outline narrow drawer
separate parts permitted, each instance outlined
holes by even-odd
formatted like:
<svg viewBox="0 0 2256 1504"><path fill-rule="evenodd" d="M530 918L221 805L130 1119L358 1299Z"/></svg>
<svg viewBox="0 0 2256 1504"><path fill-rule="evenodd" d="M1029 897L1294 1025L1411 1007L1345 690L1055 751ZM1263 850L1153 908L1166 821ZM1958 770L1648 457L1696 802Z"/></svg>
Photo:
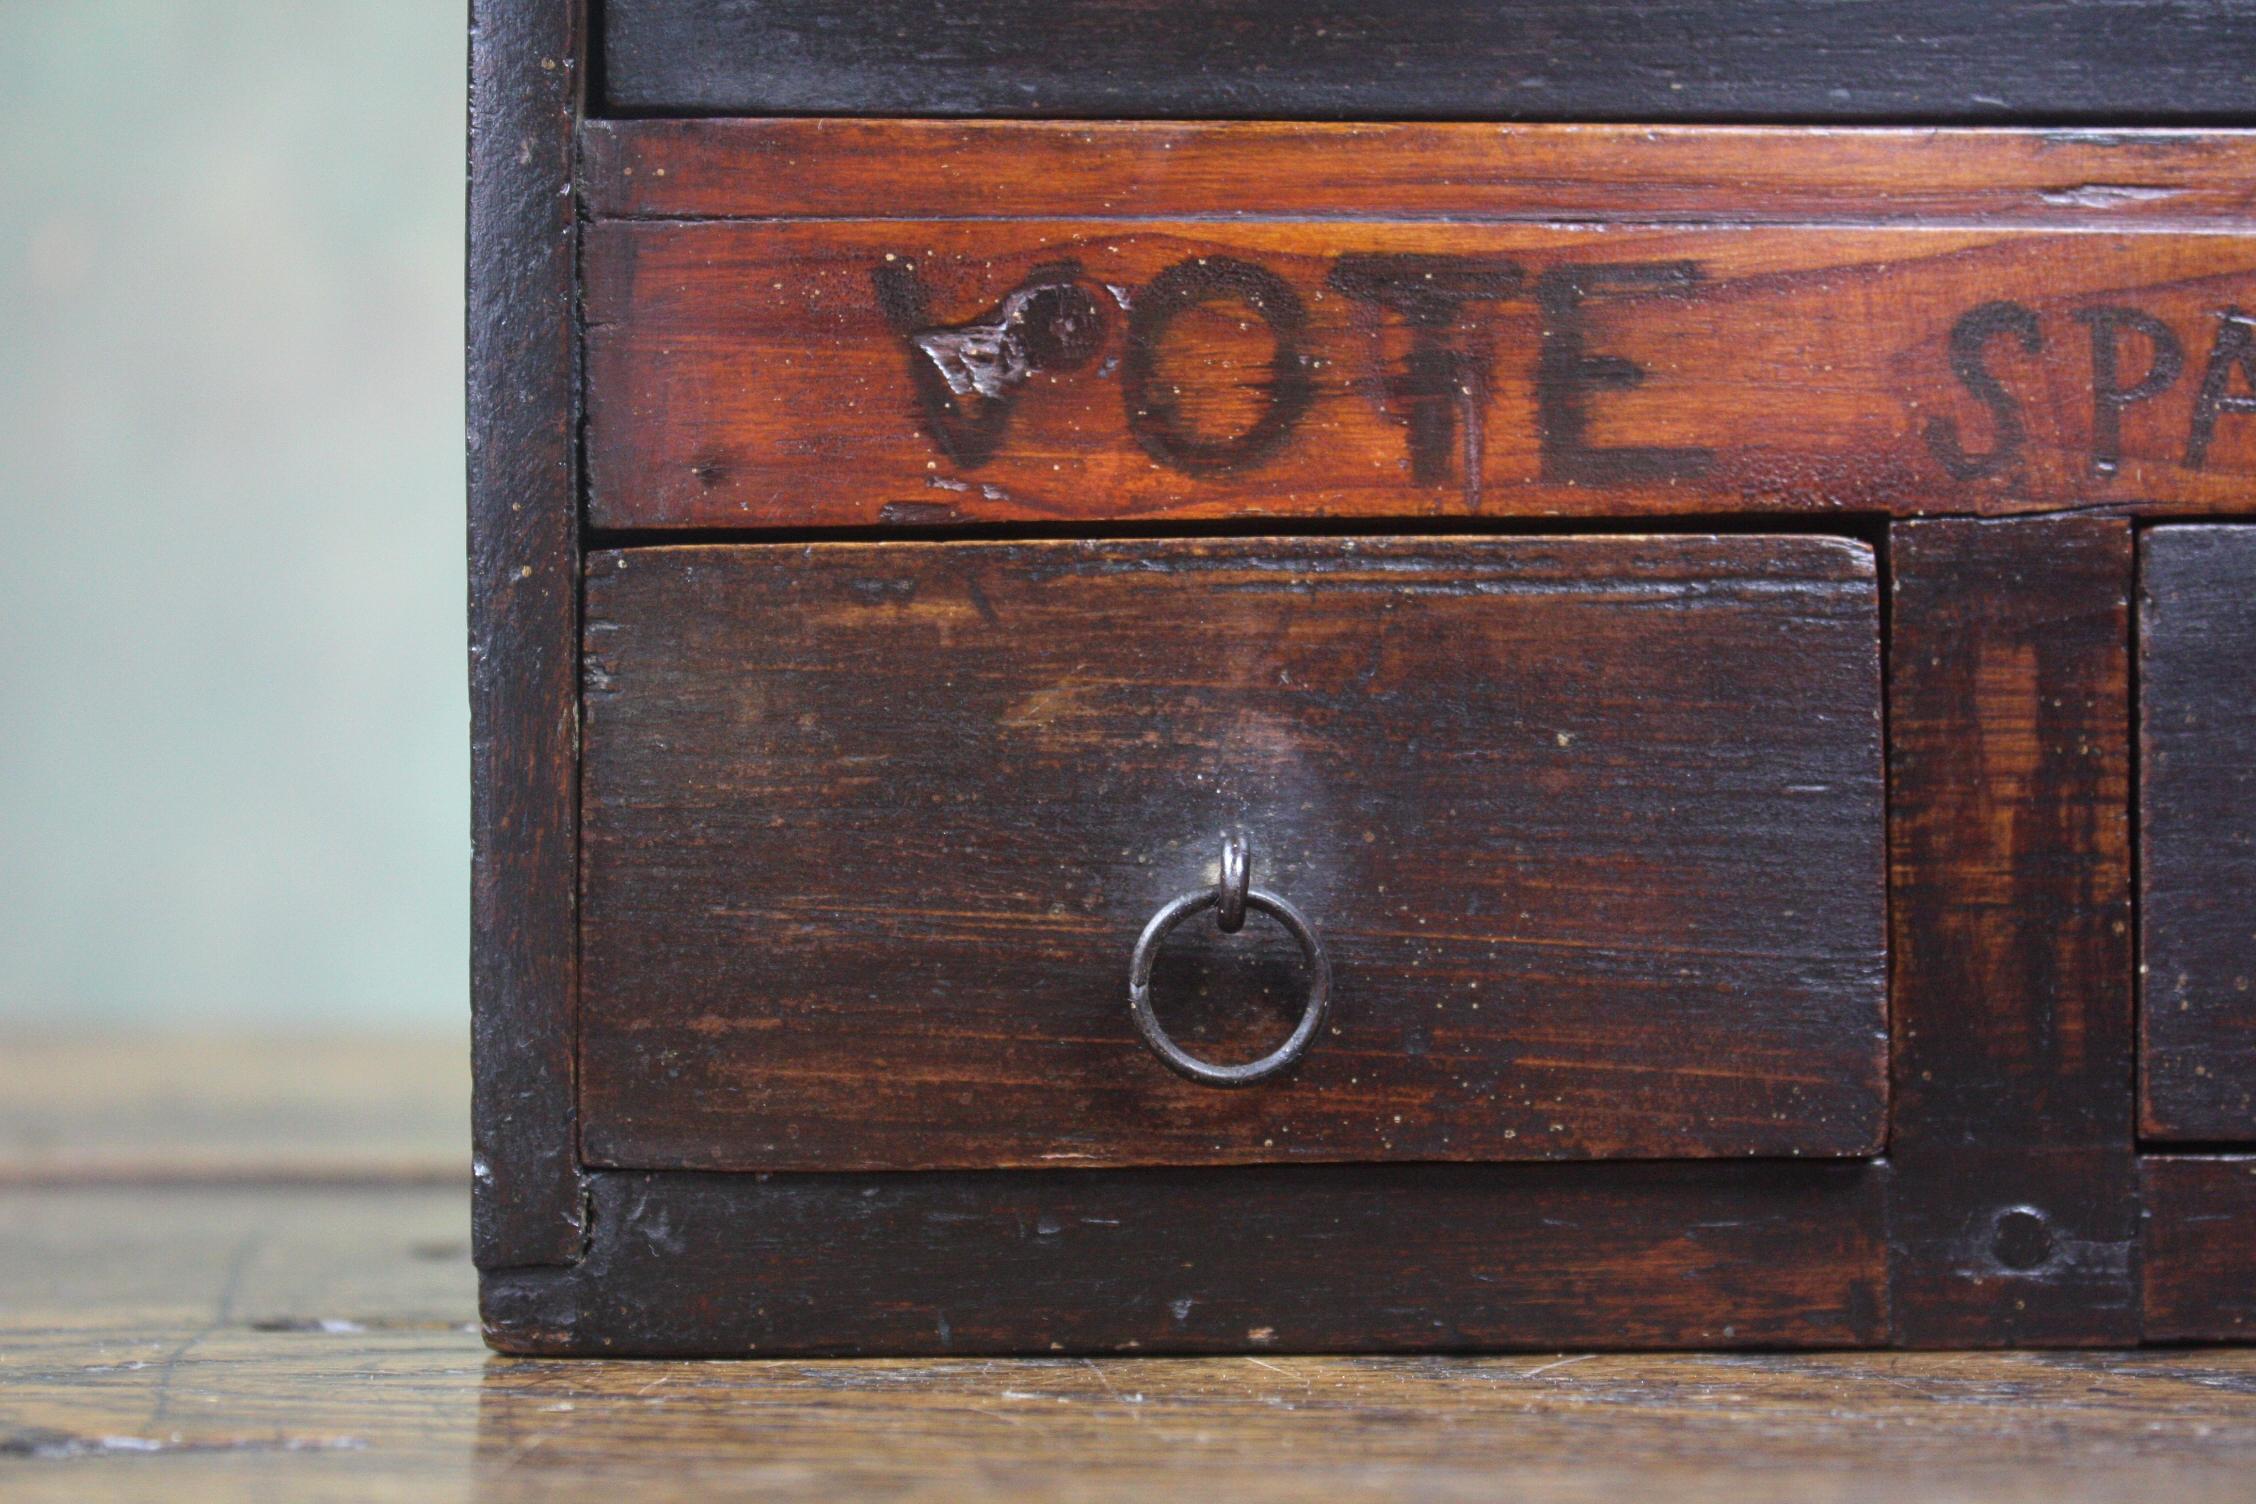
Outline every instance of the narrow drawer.
<svg viewBox="0 0 2256 1504"><path fill-rule="evenodd" d="M1885 1091L1881 732L1875 563L1863 544L1819 537L1630 538L869 544L657 547L599 554L589 561L582 1030L583 1149L594 1164L739 1170L1866 1154L1881 1142ZM1222 831L1248 839L1255 881L1305 914L1332 967L1334 1004L1297 1067L1239 1091L1178 1077L1147 1047L1128 1006L1130 955L1147 920L1174 895L1212 887ZM1175 929L1152 977L1153 1012L1188 1054L1225 1065L1255 1058L1292 1032L1312 976L1292 937L1257 914L1232 938L1205 912Z"/></svg>
<svg viewBox="0 0 2256 1504"><path fill-rule="evenodd" d="M2140 627L2140 871L2142 1128L2149 1137L2185 1141L2256 1141L2256 529L2221 525L2159 527L2144 535L2141 554Z"/></svg>

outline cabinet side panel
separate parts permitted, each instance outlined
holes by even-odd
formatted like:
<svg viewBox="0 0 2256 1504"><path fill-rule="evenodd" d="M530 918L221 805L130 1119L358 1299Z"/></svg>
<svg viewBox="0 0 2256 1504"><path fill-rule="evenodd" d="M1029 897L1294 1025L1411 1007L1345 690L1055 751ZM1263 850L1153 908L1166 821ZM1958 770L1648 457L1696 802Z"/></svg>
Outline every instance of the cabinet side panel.
<svg viewBox="0 0 2256 1504"><path fill-rule="evenodd" d="M483 1267L567 1262L580 1252L584 1218L573 1133L572 1035L575 952L578 550L575 449L576 363L573 319L576 229L571 183L580 27L577 3L480 0L471 7L467 316L470 689L473 814L474 1251Z"/></svg>

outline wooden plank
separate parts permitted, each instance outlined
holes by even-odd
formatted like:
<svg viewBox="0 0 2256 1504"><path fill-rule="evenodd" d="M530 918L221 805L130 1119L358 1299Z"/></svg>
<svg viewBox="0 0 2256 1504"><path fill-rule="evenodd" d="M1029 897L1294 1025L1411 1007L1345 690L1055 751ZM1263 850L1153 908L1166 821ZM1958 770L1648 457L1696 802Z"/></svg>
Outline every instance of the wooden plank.
<svg viewBox="0 0 2256 1504"><path fill-rule="evenodd" d="M590 520L607 530L1015 523L1070 527L1197 518L2003 513L2070 506L2239 511L2256 480L2255 235L1909 226L1530 224L1347 219L1105 219L1091 203L1068 219L603 221L586 245ZM1265 188L1222 182L1210 202L1258 209Z"/></svg>
<svg viewBox="0 0 2256 1504"><path fill-rule="evenodd" d="M590 556L580 1132L589 1164L743 1170L1872 1154L1885 1118L1885 946L1877 580L1870 548L1841 538L1683 538L1203 540L681 547ZM1236 828L1254 843L1257 880L1304 908L1324 935L1337 981L1331 1019L1295 1072L1240 1092L1180 1080L1143 1047L1124 988L1137 933L1173 894L1212 887L1219 832ZM1203 916L1176 932L1154 982L1164 1021L1200 1057L1250 1061L1283 1040L1306 985L1292 941L1263 921L1232 941Z"/></svg>
<svg viewBox="0 0 2256 1504"><path fill-rule="evenodd" d="M580 1269L490 1276L483 1289L488 1339L506 1351L660 1355L1358 1351L1715 1345L1826 1346L1879 1342L1886 1326L1878 1169L1867 1164L1337 1166L865 1176L594 1172L594 1245Z"/></svg>
<svg viewBox="0 0 2256 1504"><path fill-rule="evenodd" d="M576 847L578 503L575 303L577 227L570 191L582 28L579 0L473 0L470 31L467 370L472 857L473 1129L477 1258L492 1266L566 1262L579 1253L584 1213L571 1123Z"/></svg>
<svg viewBox="0 0 2256 1504"><path fill-rule="evenodd" d="M2256 1332L2256 1156L2149 1156L2141 1159L2141 1181L2146 1212L2146 1240L2142 1263L2146 1340L2165 1342L2246 1340Z"/></svg>
<svg viewBox="0 0 2256 1504"><path fill-rule="evenodd" d="M2118 519L2070 519L1901 523L1891 531L1890 753L1894 1082L1890 1243L1895 1340L1912 1345L2095 1343L2135 1338L2137 1205L2133 1173L2128 789L2130 528Z"/></svg>
<svg viewBox="0 0 2256 1504"><path fill-rule="evenodd" d="M2156 1138L2221 1141L2256 1139L2256 881L2256 529L2163 527L2144 534L2141 557L2141 1099L2143 1132Z"/></svg>
<svg viewBox="0 0 2256 1504"><path fill-rule="evenodd" d="M1892 0L1878 4L1759 0L1524 0L1507 8L1465 0L1407 0L1312 7L1281 0L1152 0L1126 8L1096 0L988 0L944 7L902 0L606 0L604 46L606 105L630 113L1369 118L1425 117L1650 120L1968 121L2051 120L2152 121L2248 117L2252 10L2241 0L2067 0Z"/></svg>
<svg viewBox="0 0 2256 1504"><path fill-rule="evenodd" d="M770 119L587 120L581 128L581 192L589 214L602 218L862 217L888 219L1102 215L1119 218L1301 217L1715 223L1891 223L2247 229L2256 216L2256 139L2245 132L2039 129L1823 129L1733 126L1264 121L1081 121L1068 125L1002 120Z"/></svg>
<svg viewBox="0 0 2256 1504"><path fill-rule="evenodd" d="M431 1500L462 1496L481 1365L472 1301L467 1185L461 1177L447 1188L183 1186L9 1188L0 1198L0 1492L13 1504L47 1501L289 1499ZM179 1095L184 1131L225 1105L190 1080ZM305 1048L313 1075L336 1075L353 1057L321 1046ZM116 1051L131 1080L157 1052L123 1041ZM399 1110L413 1111L416 1097L394 1085ZM103 1079L72 1070L81 1088Z"/></svg>
<svg viewBox="0 0 2256 1504"><path fill-rule="evenodd" d="M369 1182L324 1186L173 1184L0 1187L0 1281L10 1294L0 1321L0 1347L10 1355L0 1374L21 1373L19 1342L44 1329L111 1344L117 1363L171 1350L167 1335L234 1327L239 1333L352 1335L380 1331L473 1336L467 1184L461 1179L447 1187L406 1187ZM76 1374L90 1389L117 1372ZM18 1421L13 1407L0 1402L0 1427Z"/></svg>
<svg viewBox="0 0 2256 1504"><path fill-rule="evenodd" d="M1918 1500L2237 1501L2256 1462L2255 1352L2173 1351L2063 1355L1783 1353L1600 1355L1551 1351L1488 1358L1291 1356L727 1363L487 1360L473 1324L463 1191L254 1192L73 1190L0 1193L0 1489L12 1504L339 1499L373 1501L765 1498L1132 1501L1213 1490L1237 1501L1485 1498L1509 1475L1514 1498L1546 1504L1648 1496L1695 1504L1792 1504L1840 1495L1844 1478L1880 1478Z"/></svg>
<svg viewBox="0 0 2256 1504"><path fill-rule="evenodd" d="M17 1029L0 1050L0 1185L280 1181L305 1184L428 1183L459 1186L469 1179L469 1060L460 1037L223 1035L138 1032L130 1039L94 1034L36 1035Z"/></svg>

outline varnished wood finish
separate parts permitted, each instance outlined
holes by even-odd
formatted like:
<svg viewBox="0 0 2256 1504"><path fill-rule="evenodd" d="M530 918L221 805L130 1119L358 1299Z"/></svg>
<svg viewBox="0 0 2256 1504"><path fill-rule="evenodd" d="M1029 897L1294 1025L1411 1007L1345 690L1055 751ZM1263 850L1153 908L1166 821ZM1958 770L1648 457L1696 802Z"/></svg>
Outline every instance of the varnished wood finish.
<svg viewBox="0 0 2256 1504"><path fill-rule="evenodd" d="M1675 120L2180 120L2248 116L2245 81L2256 67L2256 10L2242 0L1893 0L1878 4L1769 0L1369 0L1311 6L1284 0L979 0L940 7L918 0L606 0L604 46L609 107L630 112L737 114L1402 117Z"/></svg>
<svg viewBox="0 0 2256 1504"><path fill-rule="evenodd" d="M2152 1137L2204 1141L2256 1141L2256 528L2178 526L2152 530L2143 537L2140 604L2142 1071L2142 1127Z"/></svg>
<svg viewBox="0 0 2256 1504"><path fill-rule="evenodd" d="M742 1170L1869 1154L1882 1144L1886 1101L1878 591L1871 549L1839 538L1359 539L739 546L599 552L588 561L582 1148L595 1165ZM1146 919L1177 892L1211 886L1221 830L1251 837L1260 882L1306 910L1329 946L1338 995L1327 1028L1291 1075L1239 1092L1182 1081L1144 1049L1124 1000L1129 952ZM1248 1060L1284 1036L1304 985L1291 941L1263 920L1233 942L1202 917L1177 932L1156 980L1163 1018L1194 1054Z"/></svg>
<svg viewBox="0 0 2256 1504"><path fill-rule="evenodd" d="M2125 183L2036 188L2042 166L2099 168L2111 152L2078 137L2049 165L2030 138L1960 143L1976 162L1994 149L2004 181L1977 193L1963 164L1933 194L1967 207L1911 220L1915 168L1846 146L1847 182L1828 181L1826 143L1787 147L1748 196L1725 185L1726 163L1762 152L1751 132L1725 133L1702 162L1689 135L1638 145L1569 130L1452 138L1442 169L1414 155L1422 138L1216 127L1148 193L1127 186L1142 161L1168 162L1173 136L990 125L986 156L1018 148L996 211L973 192L910 188L882 209L875 185L922 175L919 128L874 148L871 131L800 126L771 133L614 125L599 138L596 198L696 219L598 220L587 235L589 511L597 527L621 530L1031 522L1058 525L1187 518L2007 513L2074 505L2228 512L2256 482L2256 337L2238 307L2256 303L2256 246L2245 201L2256 152L2232 138L2149 143ZM2185 219L2160 218L2181 193L2167 182L2217 169L2228 188L2185 189ZM1857 189L1864 177L1884 185L1868 218ZM1634 168L1649 157L1668 169L1640 184ZM1506 167L1499 183L1477 173L1490 154ZM1532 179L1556 137L1552 179Z"/></svg>
<svg viewBox="0 0 2256 1504"><path fill-rule="evenodd" d="M582 199L595 218L855 217L889 219L1102 215L1121 218L1439 218L1462 221L1925 224L2245 229L2256 216L2256 144L2246 131L1863 129L1574 124L1077 121L1069 127L993 120L770 118L699 120L587 120L581 130Z"/></svg>
<svg viewBox="0 0 2256 1504"><path fill-rule="evenodd" d="M1865 1164L1337 1166L865 1176L594 1172L593 1247L578 1269L489 1275L482 1292L488 1339L504 1351L678 1355L1188 1352L1864 1345L1885 1337L1885 1260L1879 1171Z"/></svg>
<svg viewBox="0 0 2256 1504"><path fill-rule="evenodd" d="M1890 772L1895 1077L1891 1140L1892 1309L1895 1339L1913 1345L2102 1343L2137 1337L2136 1210L2131 1128L2131 924L2128 815L2130 527L2119 520L2069 518L2021 522L1939 521L1891 529Z"/></svg>
<svg viewBox="0 0 2256 1504"><path fill-rule="evenodd" d="M2145 1336L2152 1341L2241 1341L2256 1333L2256 1156L2150 1156L2141 1163L2146 1225L2143 1273Z"/></svg>

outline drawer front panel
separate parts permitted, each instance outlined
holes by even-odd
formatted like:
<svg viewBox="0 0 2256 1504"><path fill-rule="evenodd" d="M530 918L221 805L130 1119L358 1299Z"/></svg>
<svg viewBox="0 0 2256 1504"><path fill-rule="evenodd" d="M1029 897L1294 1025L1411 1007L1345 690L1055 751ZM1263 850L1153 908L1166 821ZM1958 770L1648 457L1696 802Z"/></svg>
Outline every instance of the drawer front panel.
<svg viewBox="0 0 2256 1504"><path fill-rule="evenodd" d="M595 1165L753 1170L1868 1154L1881 1144L1886 1102L1878 595L1870 550L1821 537L1615 538L750 545L644 548L592 555L587 577L581 1051L582 1151ZM1221 1091L1170 1074L1140 1041L1127 1002L1128 954L1147 918L1174 894L1212 885L1218 834L1250 837L1257 882L1297 903L1321 933L1336 975L1333 1013L1298 1068L1251 1088ZM1164 950L1153 986L1166 1027L1204 1057L1243 1060L1284 1035L1307 980L1287 940L1257 917L1231 937L1196 915Z"/></svg>
<svg viewBox="0 0 2256 1504"><path fill-rule="evenodd" d="M2156 1138L2256 1142L2256 529L2221 525L2154 528L2143 539L2141 562L2141 1080L2143 1131Z"/></svg>

